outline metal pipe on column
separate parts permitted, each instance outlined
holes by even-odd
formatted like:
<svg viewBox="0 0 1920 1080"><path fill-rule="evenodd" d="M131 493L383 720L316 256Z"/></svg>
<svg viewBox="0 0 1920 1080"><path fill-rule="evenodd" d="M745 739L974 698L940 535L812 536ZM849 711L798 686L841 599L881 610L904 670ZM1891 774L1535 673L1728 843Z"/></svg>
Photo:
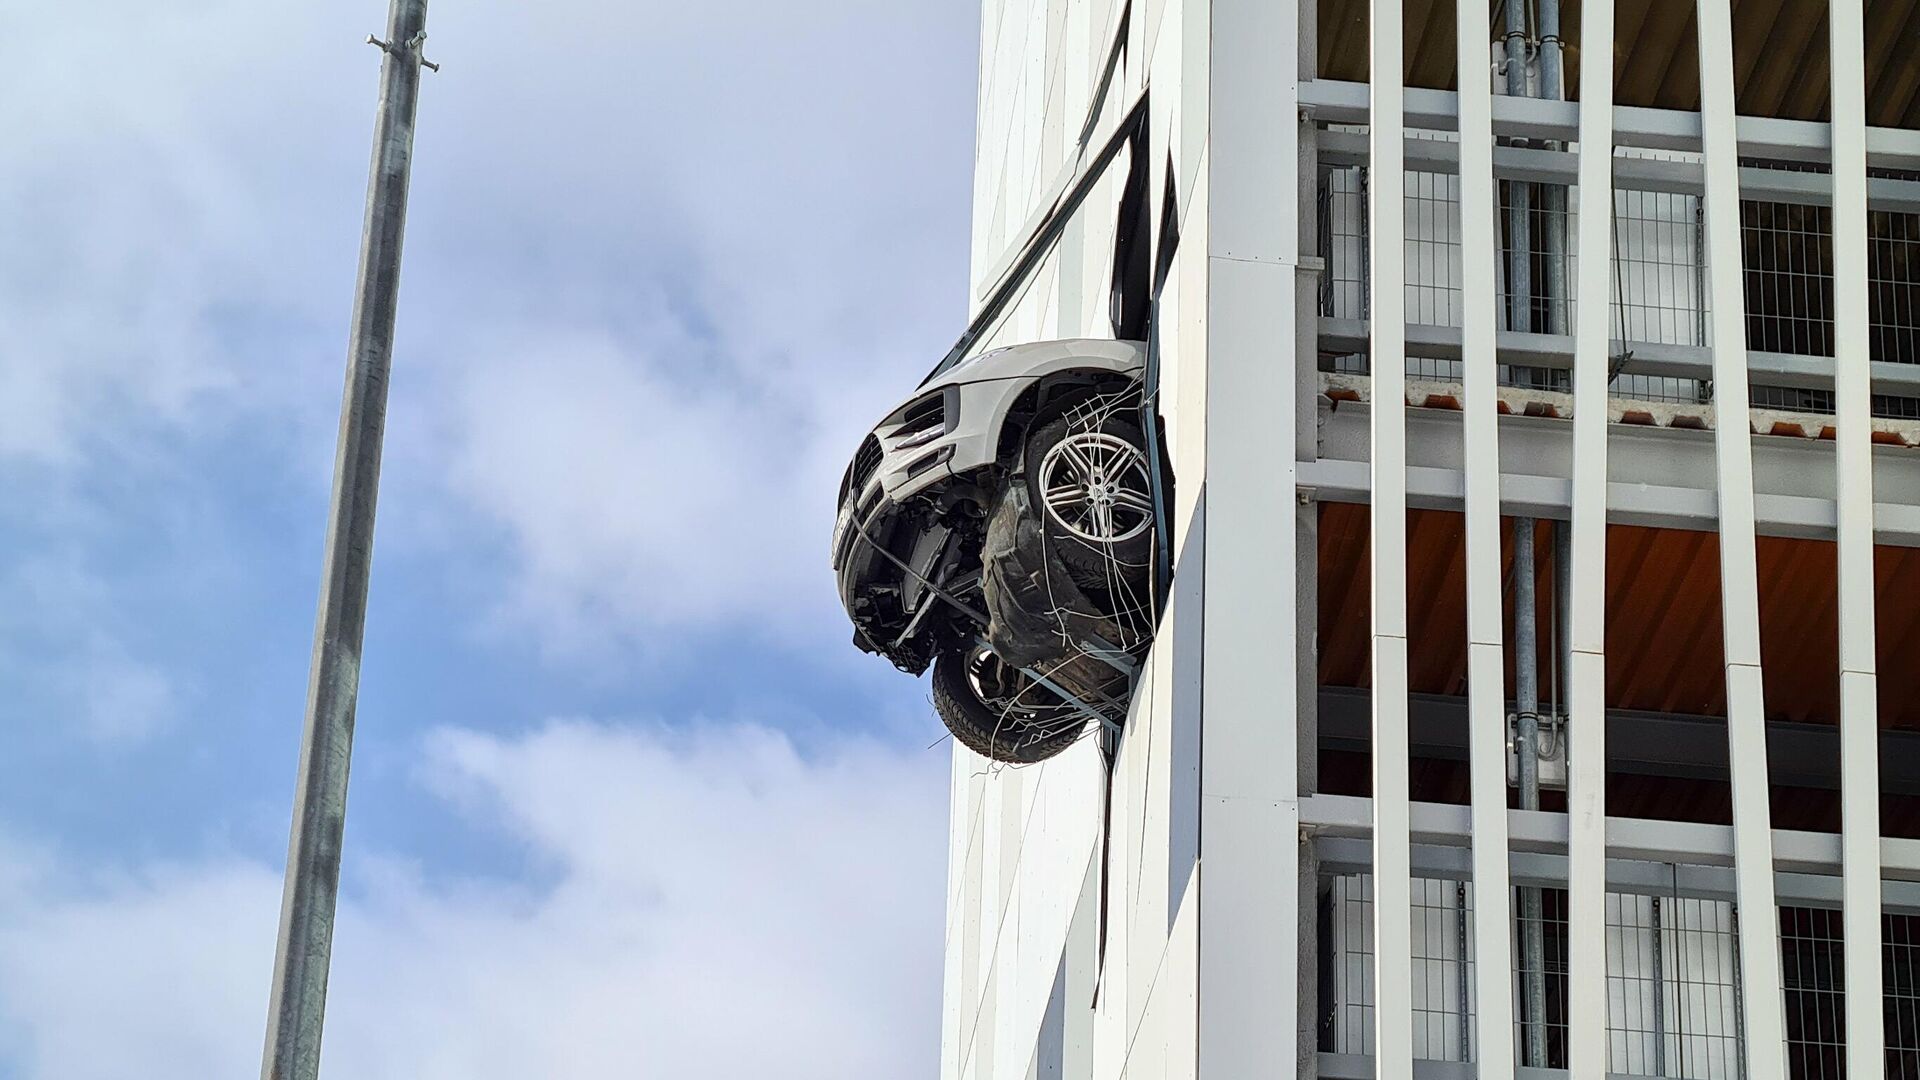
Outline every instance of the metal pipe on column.
<svg viewBox="0 0 1920 1080"><path fill-rule="evenodd" d="M1531 184L1509 179L1508 241L1510 256L1508 264L1509 330L1526 331L1531 329L1532 284L1531 279ZM1528 73L1528 37L1522 0L1508 0L1506 13L1505 58L1506 87L1509 96L1530 97Z"/></svg>
<svg viewBox="0 0 1920 1080"><path fill-rule="evenodd" d="M1535 519L1522 517L1514 518L1514 617L1515 681L1517 722L1515 735L1520 810L1540 810L1538 709L1539 705ZM1540 1069L1548 1066L1544 956L1544 903L1538 886L1522 886L1517 889L1521 927L1522 1012L1521 1022L1524 1035L1522 1064Z"/></svg>
<svg viewBox="0 0 1920 1080"><path fill-rule="evenodd" d="M366 613L371 554L414 131L421 67L435 67L423 58L427 0L391 0L386 40L368 38L385 52L345 386L287 868L261 1076L265 1080L313 1080L317 1077L340 871L346 797Z"/></svg>
<svg viewBox="0 0 1920 1080"><path fill-rule="evenodd" d="M1570 291L1568 285L1567 247L1568 189L1562 184L1543 184L1540 193L1545 216L1544 226L1545 286L1547 332L1562 335L1569 333L1569 311ZM1564 98L1559 0L1538 0L1539 37L1539 97L1558 101ZM1558 149L1560 144L1550 144L1550 148Z"/></svg>
<svg viewBox="0 0 1920 1080"><path fill-rule="evenodd" d="M1514 520L1516 731L1515 736L1520 808L1539 810L1538 710L1539 704L1535 523L1530 517ZM1546 1068L1548 1061L1544 959L1544 903L1540 888L1521 886L1517 891L1520 927L1522 1065ZM1508 183L1508 325L1511 330L1531 331L1534 290L1532 267L1532 184L1512 179ZM1509 96L1533 97L1529 68L1530 37L1524 0L1506 0L1504 37L1506 89ZM1565 297L1564 268L1557 257L1565 245L1553 250L1550 221L1546 265L1549 327L1565 333L1565 307L1556 310L1555 297ZM1557 6L1554 12L1554 75L1558 76ZM1546 72L1543 54L1542 83Z"/></svg>
<svg viewBox="0 0 1920 1080"><path fill-rule="evenodd" d="M1560 29L1560 0L1539 0L1538 6L1540 62L1540 97L1559 101L1564 98L1563 51Z"/></svg>
<svg viewBox="0 0 1920 1080"><path fill-rule="evenodd" d="M1514 519L1515 643L1515 682L1518 731L1517 743L1520 809L1539 810L1538 722L1539 692L1537 657L1538 652L1536 522L1534 518L1518 517Z"/></svg>
<svg viewBox="0 0 1920 1080"><path fill-rule="evenodd" d="M1571 714L1573 653L1573 638L1571 613L1572 583L1572 531L1570 521L1556 520L1552 524L1554 581L1553 608L1555 627L1557 685L1554 692L1553 722L1558 724ZM1562 739L1557 742L1557 749L1564 754L1566 742Z"/></svg>

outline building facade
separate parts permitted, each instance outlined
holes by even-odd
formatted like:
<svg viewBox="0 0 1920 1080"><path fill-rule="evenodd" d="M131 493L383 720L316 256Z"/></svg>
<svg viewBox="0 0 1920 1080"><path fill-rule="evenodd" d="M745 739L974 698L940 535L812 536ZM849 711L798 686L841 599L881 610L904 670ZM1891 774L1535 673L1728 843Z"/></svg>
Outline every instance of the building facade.
<svg viewBox="0 0 1920 1080"><path fill-rule="evenodd" d="M1126 723L1042 764L1013 768L955 749L941 1075L955 1080L1170 1078L1619 1076L1920 1078L1920 3L1893 0L984 0L971 264L976 348L1113 333L1148 299L1155 396L1174 478L1165 529L1174 573Z"/></svg>

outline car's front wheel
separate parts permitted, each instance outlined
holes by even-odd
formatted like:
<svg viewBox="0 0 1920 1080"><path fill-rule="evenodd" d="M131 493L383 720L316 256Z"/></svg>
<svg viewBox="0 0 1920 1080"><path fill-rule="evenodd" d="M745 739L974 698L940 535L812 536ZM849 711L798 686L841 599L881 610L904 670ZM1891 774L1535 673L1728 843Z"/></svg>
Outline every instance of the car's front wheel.
<svg viewBox="0 0 1920 1080"><path fill-rule="evenodd" d="M1008 763L1035 763L1057 755L1078 739L1086 725L1086 715L983 647L944 652L935 659L931 676L933 704L955 739L985 757Z"/></svg>
<svg viewBox="0 0 1920 1080"><path fill-rule="evenodd" d="M1125 410L1088 403L1037 426L1027 440L1025 467L1033 501L1039 507L1048 546L1080 585L1111 590L1120 582L1137 582L1150 567L1155 539L1155 519L1150 470L1140 427Z"/></svg>

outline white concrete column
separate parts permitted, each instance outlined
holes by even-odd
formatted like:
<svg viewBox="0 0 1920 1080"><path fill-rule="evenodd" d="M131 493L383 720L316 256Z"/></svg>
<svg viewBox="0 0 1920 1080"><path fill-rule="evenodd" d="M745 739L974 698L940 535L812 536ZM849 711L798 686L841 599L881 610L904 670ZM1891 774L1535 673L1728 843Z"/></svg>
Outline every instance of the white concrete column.
<svg viewBox="0 0 1920 1080"><path fill-rule="evenodd" d="M1499 485L1496 331L1499 309L1497 251L1501 236L1496 222L1497 184L1493 172L1492 98L1488 62L1489 4L1484 0L1462 0L1457 9L1460 122L1460 200L1463 284L1463 407L1471 800L1472 804L1477 1075L1482 1080L1511 1080L1514 1074L1513 929L1508 843L1501 532Z"/></svg>
<svg viewBox="0 0 1920 1080"><path fill-rule="evenodd" d="M1404 216L1403 12L1400 0L1372 0L1370 29L1370 173L1369 178L1371 354L1371 601L1374 919L1375 1055L1379 1080L1411 1080L1412 994L1407 973L1411 955L1411 898L1407 642Z"/></svg>
<svg viewBox="0 0 1920 1080"><path fill-rule="evenodd" d="M1745 1042L1749 1080L1785 1080L1783 1009L1767 771L1764 697L1759 639L1754 503L1733 67L1729 0L1698 0L1698 22L1705 171L1705 206L1716 417L1715 433L1728 722Z"/></svg>
<svg viewBox="0 0 1920 1080"><path fill-rule="evenodd" d="M1201 753L1198 1056L1200 1076L1214 1080L1291 1075L1296 1056L1299 975L1298 774L1294 686L1314 673L1296 671L1296 533L1294 456L1296 281L1299 259L1298 203L1291 196L1301 182L1297 125L1299 4L1293 0L1212 0L1207 128L1206 458L1203 713Z"/></svg>
<svg viewBox="0 0 1920 1080"><path fill-rule="evenodd" d="M1843 915L1848 1080L1877 1080L1882 1074L1885 1043L1883 997L1877 698L1869 322L1869 246L1866 195L1866 110L1863 65L1863 0L1832 0L1829 6L1831 64L1836 440L1839 614Z"/></svg>
<svg viewBox="0 0 1920 1080"><path fill-rule="evenodd" d="M1575 402L1569 592L1568 764L1569 848L1569 1064L1575 1080L1602 1080L1608 1068L1605 908L1605 634L1611 267L1613 204L1612 171L1612 65L1588 62L1581 70L1578 181L1578 248L1574 386ZM1614 32L1613 0L1583 0L1581 41L1586 56L1611 57Z"/></svg>

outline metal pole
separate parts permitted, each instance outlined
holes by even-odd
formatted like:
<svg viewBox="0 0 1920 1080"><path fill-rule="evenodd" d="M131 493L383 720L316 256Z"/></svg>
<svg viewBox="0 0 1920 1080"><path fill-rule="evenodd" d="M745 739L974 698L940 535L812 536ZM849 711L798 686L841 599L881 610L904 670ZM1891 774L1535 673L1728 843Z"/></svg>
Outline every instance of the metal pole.
<svg viewBox="0 0 1920 1080"><path fill-rule="evenodd" d="M1654 1005L1652 1012L1653 1036L1653 1076L1666 1076L1665 1045L1666 1038L1665 1023L1665 979L1662 946L1662 913L1661 898L1657 895L1651 898L1651 951L1653 994Z"/></svg>
<svg viewBox="0 0 1920 1080"><path fill-rule="evenodd" d="M1540 44L1540 81L1541 97L1558 101L1564 97L1564 81L1562 63L1562 42L1560 34L1560 0L1539 0L1538 9Z"/></svg>
<svg viewBox="0 0 1920 1080"><path fill-rule="evenodd" d="M1535 534L1535 519L1514 518L1515 639L1516 741L1519 781L1519 805L1522 810L1540 809L1538 750L1538 645ZM1521 922L1522 1014L1522 1027L1525 1034L1523 1065L1547 1068L1546 987L1544 964L1544 902L1539 887L1523 886L1518 889Z"/></svg>
<svg viewBox="0 0 1920 1080"><path fill-rule="evenodd" d="M1455 947L1459 962L1456 966L1456 988L1459 1004L1457 1015L1460 1060L1480 1060L1474 1052L1473 1035L1474 1023L1470 1009L1472 981L1467 960L1472 954L1468 933L1471 916L1467 901L1465 882L1455 882Z"/></svg>
<svg viewBox="0 0 1920 1080"><path fill-rule="evenodd" d="M1709 345L1705 242L1704 196L1693 196L1694 219L1693 274L1694 286L1695 344L1703 347ZM1696 400L1702 404L1712 401L1711 380L1698 380L1696 387Z"/></svg>
<svg viewBox="0 0 1920 1080"><path fill-rule="evenodd" d="M1554 692L1553 720L1557 725L1571 713L1572 682L1571 675L1573 657L1571 607L1572 590L1571 521L1555 520L1553 526L1555 588L1554 593L1554 607L1556 652L1555 659L1558 682ZM1557 749L1564 755L1566 748L1563 727Z"/></svg>
<svg viewBox="0 0 1920 1080"><path fill-rule="evenodd" d="M1535 518L1514 518L1515 611L1515 684L1519 734L1518 738L1520 809L1539 810L1539 789L1537 727L1539 700L1537 654L1538 646Z"/></svg>
<svg viewBox="0 0 1920 1080"><path fill-rule="evenodd" d="M1532 285L1531 280L1531 183L1509 179L1509 216L1508 235L1510 254L1508 277L1509 301L1509 329L1524 332L1531 330ZM1506 81L1508 96L1529 97L1528 61L1528 41L1522 0L1508 0L1506 15ZM1524 145L1524 140L1512 140L1515 145Z"/></svg>
<svg viewBox="0 0 1920 1080"><path fill-rule="evenodd" d="M1529 811L1539 809L1537 632L1534 519L1517 517L1514 522L1515 615L1516 731L1520 807ZM1523 1065L1547 1067L1546 996L1544 969L1544 906L1540 888L1523 886L1517 889L1521 935ZM1533 303L1531 214L1532 184L1517 180L1508 181L1509 296L1509 329L1531 332ZM1509 96L1532 97L1529 75L1529 38L1524 0L1506 0L1505 19L1506 88ZM1531 385L1541 373L1530 369L1514 369L1512 376ZM1553 274L1553 252L1548 252L1547 273ZM1550 292L1547 315L1552 319L1554 306Z"/></svg>
<svg viewBox="0 0 1920 1080"><path fill-rule="evenodd" d="M355 714L412 145L421 67L427 0L391 0L386 41L369 38L385 52L342 413L290 843L262 1069L262 1080L313 1080L317 1078L338 885L351 745Z"/></svg>
<svg viewBox="0 0 1920 1080"><path fill-rule="evenodd" d="M1545 260L1548 333L1568 334L1570 293L1567 283L1566 239L1568 206L1568 188L1559 184L1542 185L1541 194L1545 216ZM1559 0L1539 0L1540 68L1539 97L1558 101L1564 97ZM1550 146L1558 150L1559 143Z"/></svg>

